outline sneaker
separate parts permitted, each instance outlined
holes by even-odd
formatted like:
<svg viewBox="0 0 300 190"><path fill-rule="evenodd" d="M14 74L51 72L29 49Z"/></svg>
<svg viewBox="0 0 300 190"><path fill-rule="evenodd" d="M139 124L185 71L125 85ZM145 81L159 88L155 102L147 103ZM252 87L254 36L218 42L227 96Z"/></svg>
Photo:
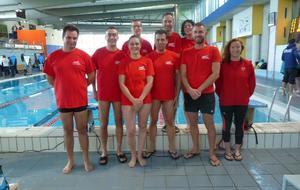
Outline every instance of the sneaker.
<svg viewBox="0 0 300 190"><path fill-rule="evenodd" d="M162 132L166 133L166 127L168 126L164 125L161 130Z"/></svg>
<svg viewBox="0 0 300 190"><path fill-rule="evenodd" d="M168 126L164 125L161 130L162 130L162 132L166 133L166 127ZM180 131L180 130L176 125L175 127L175 133L179 133Z"/></svg>

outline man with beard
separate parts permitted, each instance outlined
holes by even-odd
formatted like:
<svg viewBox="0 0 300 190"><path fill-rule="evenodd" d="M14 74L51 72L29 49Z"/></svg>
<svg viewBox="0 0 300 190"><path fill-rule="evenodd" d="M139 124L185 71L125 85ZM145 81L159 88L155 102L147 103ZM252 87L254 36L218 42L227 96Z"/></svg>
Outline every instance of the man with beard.
<svg viewBox="0 0 300 190"><path fill-rule="evenodd" d="M192 150L183 156L187 159L200 154L200 152L198 122L198 112L201 111L204 123L207 129L209 145L209 158L211 166L216 166L220 165L220 162L214 153L216 133L213 117L215 106L214 88L213 84L218 77L219 76L221 56L217 48L212 46L205 45L205 39L207 31L205 26L201 23L196 23L193 29L193 35L195 42L194 48L184 50L182 56L182 62L180 68L182 82L185 88L184 96L185 101L184 103L187 114L190 121L191 134L193 145Z"/></svg>

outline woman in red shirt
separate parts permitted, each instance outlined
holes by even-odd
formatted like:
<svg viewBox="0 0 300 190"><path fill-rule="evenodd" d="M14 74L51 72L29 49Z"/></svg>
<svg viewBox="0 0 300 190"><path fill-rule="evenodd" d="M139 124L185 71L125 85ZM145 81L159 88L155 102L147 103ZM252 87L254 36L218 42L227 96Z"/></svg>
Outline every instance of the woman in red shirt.
<svg viewBox="0 0 300 190"><path fill-rule="evenodd" d="M222 131L222 135L225 145L225 151L224 158L230 161L234 160L241 161L242 159L241 150L241 146L243 141L244 129L244 123L248 107L249 100L254 91L256 82L255 77L254 68L251 62L241 57L241 54L244 48L242 41L238 39L231 39L225 47L223 55L223 59L220 72L220 76L216 82L216 93L218 94L220 103L220 109L222 117L223 123ZM230 134L230 130L233 118L234 118L235 130L235 151L233 154L231 151Z"/></svg>
<svg viewBox="0 0 300 190"><path fill-rule="evenodd" d="M136 36L131 36L128 41L128 45L130 53L130 56L126 56L121 62L119 70L119 82L120 88L122 92L121 100L123 116L125 120L127 139L129 146L131 154L131 159L129 163L128 162L129 167L135 167L137 159L141 166L145 166L146 162L142 156L142 151L145 143L147 127L147 120L150 113L152 100L150 92L152 87L153 82L154 70L152 61L148 58L141 56L140 52L141 44L141 39ZM136 155L136 143L135 139L136 131L136 116L138 113L138 125L139 129L138 144L138 151Z"/></svg>

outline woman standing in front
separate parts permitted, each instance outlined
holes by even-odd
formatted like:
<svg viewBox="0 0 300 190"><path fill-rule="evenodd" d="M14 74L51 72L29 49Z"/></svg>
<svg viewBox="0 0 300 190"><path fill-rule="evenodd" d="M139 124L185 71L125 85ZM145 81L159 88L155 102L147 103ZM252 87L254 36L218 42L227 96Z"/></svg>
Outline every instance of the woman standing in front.
<svg viewBox="0 0 300 190"><path fill-rule="evenodd" d="M249 100L254 91L256 83L255 77L254 68L251 62L241 57L241 54L244 48L242 41L238 39L231 39L226 45L224 50L222 63L221 65L220 76L216 82L216 93L218 94L220 103L220 109L222 117L223 123L222 131L222 135L225 145L225 152L224 156L226 160L233 161L231 160L242 161L241 146L243 142L244 128L244 123L248 107ZM235 128L235 151L236 152L232 153L230 140L230 129L232 124L232 120L234 120Z"/></svg>
<svg viewBox="0 0 300 190"><path fill-rule="evenodd" d="M121 62L119 70L119 82L120 88L122 92L121 100L123 116L125 120L127 139L131 154L131 159L128 164L130 168L135 167L137 160L141 166L145 166L146 162L142 156L142 151L144 147L146 137L147 127L147 120L150 113L152 100L150 92L152 87L153 81L154 72L153 65L152 61L148 58L144 57L140 55L141 41L139 37L135 36L131 36L128 41L128 45L130 53L130 56L126 56ZM136 142L135 138L136 132L136 115L138 115L138 125L139 129L138 142L138 151L136 154Z"/></svg>

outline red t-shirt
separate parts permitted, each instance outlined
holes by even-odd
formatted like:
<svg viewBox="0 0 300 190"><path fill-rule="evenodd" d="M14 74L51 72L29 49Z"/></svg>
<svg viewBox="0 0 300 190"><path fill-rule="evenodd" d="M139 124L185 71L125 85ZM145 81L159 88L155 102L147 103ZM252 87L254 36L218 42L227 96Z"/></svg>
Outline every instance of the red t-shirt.
<svg viewBox="0 0 300 190"><path fill-rule="evenodd" d="M168 41L166 48L167 49L179 54L181 53L182 49L181 38L179 34L175 32L173 32L170 34L171 35L167 37Z"/></svg>
<svg viewBox="0 0 300 190"><path fill-rule="evenodd" d="M152 93L152 99L156 99L162 101L173 100L175 96L175 74L177 69L178 71L179 67L179 55L169 50L167 50L163 53L159 53L155 51L154 51L147 56L148 57L152 60L154 67L155 76L154 78L153 85L151 93Z"/></svg>
<svg viewBox="0 0 300 190"><path fill-rule="evenodd" d="M70 52L65 52L61 49L55 51L48 56L46 60L43 72L50 76L54 78L54 87L56 102L58 108L75 108L85 106L88 104L87 89L88 83L86 78L86 74L92 73L95 69L90 57L88 54L81 50L77 48Z"/></svg>
<svg viewBox="0 0 300 190"><path fill-rule="evenodd" d="M96 50L92 57L92 61L96 67L97 71L97 81L98 99L102 101L107 101L111 102L120 101L121 99L121 92L119 87L118 78L118 68L124 55L122 51L120 50L113 51L109 51L106 47L103 47L97 50Z"/></svg>
<svg viewBox="0 0 300 190"><path fill-rule="evenodd" d="M194 47L195 42L194 39L188 39L185 37L184 37L181 39L182 51L186 49Z"/></svg>
<svg viewBox="0 0 300 190"><path fill-rule="evenodd" d="M140 52L141 55L144 56L152 52L153 50L151 44L146 40L141 38L141 43L142 41ZM128 46L128 41L127 41L123 44L122 48L122 52L123 51L128 55L130 55L130 52Z"/></svg>
<svg viewBox="0 0 300 190"><path fill-rule="evenodd" d="M147 76L154 76L154 73L153 64L150 58L142 57L136 60L132 59L128 56L126 56L122 61L120 66L119 69L119 75L125 75L125 85L128 89L132 96L136 98L139 98L143 91L145 86L147 83ZM121 98L121 104L124 105L132 105L131 101L122 93ZM143 103L148 104L152 102L151 96L150 92L144 99Z"/></svg>
<svg viewBox="0 0 300 190"><path fill-rule="evenodd" d="M206 81L208 77L212 74L212 62L216 62L220 63L221 59L221 57L219 51L216 47L210 46L205 46L204 48L200 49L190 48L183 51L181 63L186 65L186 71L187 79L189 83L190 86L195 89L199 87L202 83ZM214 89L213 84L208 87L201 92L204 94L209 93L213 93Z"/></svg>
<svg viewBox="0 0 300 190"><path fill-rule="evenodd" d="M216 92L220 98L220 105L224 106L241 105L248 105L250 98L254 91L256 84L254 69L252 64L250 61L242 59L241 61L232 61L229 63L225 63L221 64L220 76L216 82Z"/></svg>

